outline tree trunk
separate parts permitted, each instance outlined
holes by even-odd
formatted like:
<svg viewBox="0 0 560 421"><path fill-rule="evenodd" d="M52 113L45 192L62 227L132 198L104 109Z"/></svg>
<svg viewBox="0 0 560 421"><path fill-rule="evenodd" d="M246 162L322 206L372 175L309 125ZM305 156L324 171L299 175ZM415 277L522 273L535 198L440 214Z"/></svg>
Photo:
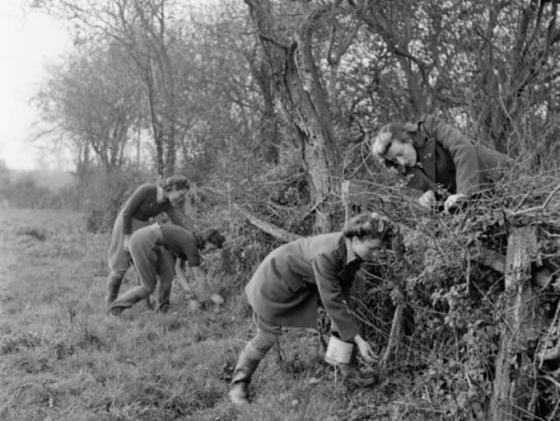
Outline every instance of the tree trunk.
<svg viewBox="0 0 560 421"><path fill-rule="evenodd" d="M252 75L258 86L263 99L263 111L258 132L259 140L259 144L258 151L266 163L278 164L279 160L279 153L278 149L279 137L277 118L274 109L274 93L272 87L270 69L264 58L259 56L248 60Z"/></svg>
<svg viewBox="0 0 560 421"><path fill-rule="evenodd" d="M527 345L527 330L531 322L531 315L536 302L533 298L534 294L531 284L531 264L537 252L537 238L535 226L512 227L509 235L506 260L505 289L503 296L504 317L499 353L497 357L494 382L494 388L489 417L493 421L506 421L514 419L522 419L522 415L527 413L530 394L533 385L528 384L530 380L526 374L531 369L526 351Z"/></svg>
<svg viewBox="0 0 560 421"><path fill-rule="evenodd" d="M144 81L146 85L150 118L154 141L156 148L156 154L155 161L157 174L163 177L165 176L164 151L163 129L162 124L156 112L156 101L152 66L148 58L145 69L143 69L145 78Z"/></svg>
<svg viewBox="0 0 560 421"><path fill-rule="evenodd" d="M245 217L249 223L270 235L274 238L286 243L295 241L304 237L297 234L292 233L281 228L273 224L263 220L254 215L237 204L233 203L234 209L241 213Z"/></svg>
<svg viewBox="0 0 560 421"><path fill-rule="evenodd" d="M160 34L159 42L160 58L160 70L162 82L162 89L163 100L165 104L162 111L164 114L162 120L165 121L166 143L165 171L167 175L174 175L176 163L177 129L177 103L175 95L176 85L173 70L173 66L167 50L167 47L164 41L164 34Z"/></svg>
<svg viewBox="0 0 560 421"><path fill-rule="evenodd" d="M327 197L335 190L335 184L330 175L335 173L336 155L332 121L325 90L321 85L312 53L312 33L321 18L330 12L330 6L315 9L305 18L289 47L275 41L278 37L274 33L270 1L244 0L250 9L252 19L259 32L262 47L272 66L273 81L280 101L282 116L291 128L293 134L301 148L303 164L309 182L311 197L316 212L314 228L316 232L327 232L331 230L330 215L326 201Z"/></svg>

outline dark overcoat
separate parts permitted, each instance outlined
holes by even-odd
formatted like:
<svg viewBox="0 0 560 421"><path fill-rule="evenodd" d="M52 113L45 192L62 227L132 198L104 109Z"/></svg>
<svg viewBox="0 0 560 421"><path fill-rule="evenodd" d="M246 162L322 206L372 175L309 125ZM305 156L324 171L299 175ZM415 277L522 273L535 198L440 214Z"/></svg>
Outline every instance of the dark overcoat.
<svg viewBox="0 0 560 421"><path fill-rule="evenodd" d="M413 144L417 154L417 166L407 169L405 175L411 177L408 186L423 191L432 190L437 191L442 188L451 194L460 193L464 194L473 193L485 183L494 183L501 174L501 171L511 163L511 159L506 155L486 146L476 144L459 130L429 114L422 118L409 133L413 139Z"/></svg>
<svg viewBox="0 0 560 421"><path fill-rule="evenodd" d="M358 327L349 312L344 301L361 262L350 249L341 232L336 233L322 234L298 240L284 245L274 250L264 259L256 270L246 288L249 303L256 314L266 321L282 326L311 328L316 327L319 298L343 340L351 341L359 332Z"/></svg>

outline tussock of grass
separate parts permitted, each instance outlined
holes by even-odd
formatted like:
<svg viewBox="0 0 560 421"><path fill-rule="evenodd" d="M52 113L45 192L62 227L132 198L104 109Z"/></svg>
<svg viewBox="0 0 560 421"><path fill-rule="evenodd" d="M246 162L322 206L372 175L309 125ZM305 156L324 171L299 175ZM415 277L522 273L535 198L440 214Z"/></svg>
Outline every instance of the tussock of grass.
<svg viewBox="0 0 560 421"><path fill-rule="evenodd" d="M46 229L30 226L27 226L23 227L18 227L16 231L16 235L21 236L27 236L31 237L40 241L45 241L46 237L47 237L47 233Z"/></svg>

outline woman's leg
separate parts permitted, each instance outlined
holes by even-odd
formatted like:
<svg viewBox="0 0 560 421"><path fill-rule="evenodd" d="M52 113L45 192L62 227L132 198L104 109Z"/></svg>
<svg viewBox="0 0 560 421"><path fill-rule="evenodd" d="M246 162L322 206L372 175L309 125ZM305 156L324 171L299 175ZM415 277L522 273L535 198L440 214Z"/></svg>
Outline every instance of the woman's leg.
<svg viewBox="0 0 560 421"><path fill-rule="evenodd" d="M115 221L112 233L111 242L108 253L108 263L110 272L107 278L107 294L106 299L108 307L117 298L122 281L132 262L132 258L130 253L124 249L123 217L120 212ZM133 218L132 223L132 227L133 231L148 225L149 221L140 221Z"/></svg>
<svg viewBox="0 0 560 421"><path fill-rule="evenodd" d="M234 404L240 405L248 403L248 393L247 389L253 373L261 360L278 339L282 333L282 327L263 320L255 313L253 316L257 329L256 336L252 339L247 344L240 354L232 377L232 386L229 393L230 399Z"/></svg>
<svg viewBox="0 0 560 421"><path fill-rule="evenodd" d="M117 298L122 281L131 263L131 257L129 253L125 251L123 245L124 241L124 237L122 229L122 216L120 213L115 221L112 233L111 242L108 253L108 263L110 272L107 278L107 293L106 300L109 307L116 298Z"/></svg>
<svg viewBox="0 0 560 421"><path fill-rule="evenodd" d="M161 247L158 262L158 269L157 269L159 277L158 294L158 300L157 311L164 313L168 311L170 303L170 295L172 287L172 282L175 275L174 264L175 266L175 259L169 250Z"/></svg>
<svg viewBox="0 0 560 421"><path fill-rule="evenodd" d="M129 290L112 303L110 307L112 313L114 314L132 306L137 302L147 297L154 291L157 280L157 271L159 255L159 247L155 246L156 238L155 232L150 228L144 228L133 233L130 242L130 252L140 281L140 285Z"/></svg>

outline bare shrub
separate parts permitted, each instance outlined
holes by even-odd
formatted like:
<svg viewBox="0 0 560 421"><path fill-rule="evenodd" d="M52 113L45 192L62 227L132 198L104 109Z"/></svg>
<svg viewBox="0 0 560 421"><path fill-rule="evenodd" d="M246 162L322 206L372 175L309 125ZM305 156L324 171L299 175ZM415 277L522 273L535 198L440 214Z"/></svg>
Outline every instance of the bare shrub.
<svg viewBox="0 0 560 421"><path fill-rule="evenodd" d="M25 236L29 236L34 238L40 241L45 241L46 237L47 237L47 233L46 229L42 228L27 226L25 227L21 227L17 229L16 234L18 235Z"/></svg>

